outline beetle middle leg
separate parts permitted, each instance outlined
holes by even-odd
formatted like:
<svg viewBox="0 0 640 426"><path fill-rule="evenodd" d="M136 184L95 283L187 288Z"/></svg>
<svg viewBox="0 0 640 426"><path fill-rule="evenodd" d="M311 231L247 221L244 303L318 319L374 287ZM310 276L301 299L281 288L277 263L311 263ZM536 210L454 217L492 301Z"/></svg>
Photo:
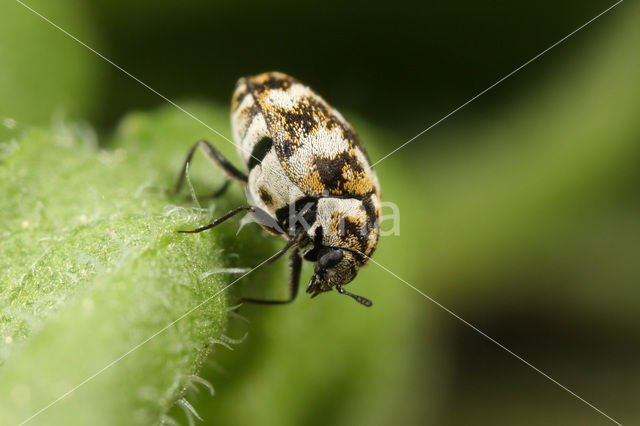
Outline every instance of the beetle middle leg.
<svg viewBox="0 0 640 426"><path fill-rule="evenodd" d="M249 298L244 298L240 299L240 302L245 302L257 304L273 305L280 304L287 304L295 300L298 290L302 264L302 259L297 247L291 251L289 259L289 297L285 300L269 300Z"/></svg>
<svg viewBox="0 0 640 426"><path fill-rule="evenodd" d="M211 223L207 225L191 230L179 230L176 232L183 233L199 233L212 228L224 222L230 218L243 211L254 211L254 206L243 206L232 210L228 212L221 217L215 220Z"/></svg>
<svg viewBox="0 0 640 426"><path fill-rule="evenodd" d="M220 167L227 176L245 186L247 185L248 179L247 175L240 171L206 140L201 140L197 142L190 148L174 190L174 193L178 193L185 179L187 169L191 162L196 149L201 148L200 149L206 157ZM226 183L221 189L214 194L215 196L219 195L218 192L226 190Z"/></svg>
<svg viewBox="0 0 640 426"><path fill-rule="evenodd" d="M225 214L211 223L193 230L179 230L178 233L198 233L212 228L222 223L241 212L246 211L252 212L258 223L274 234L283 234L284 232L280 226L268 213L256 206L241 206L230 211Z"/></svg>

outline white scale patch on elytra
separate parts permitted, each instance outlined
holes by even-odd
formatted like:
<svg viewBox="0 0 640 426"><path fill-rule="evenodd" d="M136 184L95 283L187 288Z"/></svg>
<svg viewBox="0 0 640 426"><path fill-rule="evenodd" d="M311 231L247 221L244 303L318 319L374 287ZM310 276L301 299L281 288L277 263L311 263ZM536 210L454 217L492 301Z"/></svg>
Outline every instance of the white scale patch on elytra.
<svg viewBox="0 0 640 426"><path fill-rule="evenodd" d="M312 97L313 93L309 89L301 85L297 84L292 86L287 90L273 90L269 92L265 99L265 101L277 107L292 110L296 108L305 97Z"/></svg>
<svg viewBox="0 0 640 426"><path fill-rule="evenodd" d="M258 114L253 117L250 123L245 136L238 148L239 155L244 164L248 164L251 159L255 144L268 134L265 119L262 114Z"/></svg>
<svg viewBox="0 0 640 426"><path fill-rule="evenodd" d="M249 95L243 97L243 99L239 106L237 107L235 111L232 111L232 131L234 139L238 142L241 142L243 138L242 134L246 128L250 125L251 121L254 117L248 115L247 113L250 109L255 103L253 97Z"/></svg>
<svg viewBox="0 0 640 426"><path fill-rule="evenodd" d="M335 127L331 130L322 127L316 131L313 135L309 135L301 138L301 145L296 152L295 157L299 157L300 160L304 158L315 158L319 156L331 158L341 153L349 150L349 143L343 138L341 130Z"/></svg>
<svg viewBox="0 0 640 426"><path fill-rule="evenodd" d="M283 169L276 154L272 151L264 157L261 165L257 166L249 175L249 183L247 187L247 197L251 199L253 203L264 210L275 215L275 211L280 208L288 206L291 202L303 197L303 192L296 186L292 184L286 173ZM269 204L264 201L261 191L266 191L270 200Z"/></svg>

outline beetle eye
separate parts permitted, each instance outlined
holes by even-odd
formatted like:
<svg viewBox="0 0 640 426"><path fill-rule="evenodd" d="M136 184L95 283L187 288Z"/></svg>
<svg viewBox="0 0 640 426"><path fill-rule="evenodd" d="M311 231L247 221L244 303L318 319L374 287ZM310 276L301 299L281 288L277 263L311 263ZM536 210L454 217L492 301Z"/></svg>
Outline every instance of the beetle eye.
<svg viewBox="0 0 640 426"><path fill-rule="evenodd" d="M339 263L343 259L343 254L342 250L333 248L323 248L318 254L318 259L314 268L317 273L332 267Z"/></svg>

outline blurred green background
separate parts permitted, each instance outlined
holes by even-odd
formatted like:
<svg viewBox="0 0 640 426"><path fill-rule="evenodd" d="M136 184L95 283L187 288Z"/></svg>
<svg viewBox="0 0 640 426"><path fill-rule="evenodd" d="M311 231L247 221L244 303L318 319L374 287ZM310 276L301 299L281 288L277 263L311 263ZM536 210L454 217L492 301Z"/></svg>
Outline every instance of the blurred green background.
<svg viewBox="0 0 640 426"><path fill-rule="evenodd" d="M374 259L625 425L640 423L640 166L640 7L628 0L377 166L384 198L400 208L400 235L382 238ZM285 71L313 87L353 122L374 162L614 3L601 1L477 2L199 2L32 0L24 2L178 104L195 101L227 107L236 78L269 70ZM351 289L375 301L372 310L331 294L310 300L304 295L287 307L244 306L228 320L228 335L247 338L230 350L217 348L201 375L213 384L215 394L189 392L188 398L206 424L242 425L355 424L577 424L608 424L609 420L526 366L373 263L360 274ZM161 109L166 102L16 2L7 0L0 5L0 115L6 128L16 125L46 125L55 117L88 122L106 142L129 112ZM233 157L233 147L203 126L201 135ZM275 295L285 283L284 265L278 264L280 281L271 282L264 291ZM262 282L250 278L232 293L255 291ZM178 407L168 415L182 425L189 421ZM179 140L186 151L193 140Z"/></svg>

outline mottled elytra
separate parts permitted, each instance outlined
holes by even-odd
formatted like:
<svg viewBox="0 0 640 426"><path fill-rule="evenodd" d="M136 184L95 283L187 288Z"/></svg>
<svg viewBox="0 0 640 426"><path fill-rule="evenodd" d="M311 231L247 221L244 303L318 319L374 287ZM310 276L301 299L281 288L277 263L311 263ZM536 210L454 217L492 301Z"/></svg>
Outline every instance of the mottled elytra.
<svg viewBox="0 0 640 426"><path fill-rule="evenodd" d="M245 171L240 171L206 141L198 141L190 149L176 187L179 191L192 156L197 148L222 169L228 177L244 186L249 205L232 210L210 224L183 233L197 233L214 227L240 212L248 211L265 230L288 239L286 245L271 258L270 263L289 251L289 298L285 300L242 299L249 302L268 304L284 304L293 301L298 290L302 259L315 262L313 275L306 290L312 297L335 288L341 294L347 295L365 306L371 306L371 301L346 291L343 287L354 279L359 269L365 265L376 248L379 236L380 192L378 181L359 138L352 126L340 114L309 88L288 75L272 72L238 80L232 99L231 113L233 136Z"/></svg>

